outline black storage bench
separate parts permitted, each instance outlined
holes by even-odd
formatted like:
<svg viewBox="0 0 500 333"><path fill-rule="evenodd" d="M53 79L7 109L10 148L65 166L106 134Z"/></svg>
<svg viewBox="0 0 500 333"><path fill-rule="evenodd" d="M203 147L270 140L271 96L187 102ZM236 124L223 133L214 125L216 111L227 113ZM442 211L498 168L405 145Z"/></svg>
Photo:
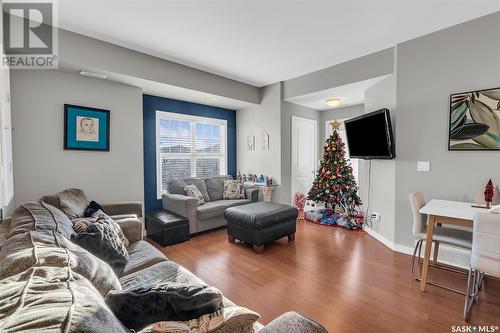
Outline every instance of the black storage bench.
<svg viewBox="0 0 500 333"><path fill-rule="evenodd" d="M224 215L227 222L227 227L228 241L233 244L237 239L253 245L253 249L255 253L259 254L263 252L265 244L286 236L291 241L295 240L296 225L296 221L298 213L296 208L286 205L269 202L257 202L239 206L231 207L225 210Z"/></svg>
<svg viewBox="0 0 500 333"><path fill-rule="evenodd" d="M188 219L179 215L175 214L163 209L147 214L145 219L146 225L147 236L152 239L163 247L180 243L189 240L189 226Z"/></svg>

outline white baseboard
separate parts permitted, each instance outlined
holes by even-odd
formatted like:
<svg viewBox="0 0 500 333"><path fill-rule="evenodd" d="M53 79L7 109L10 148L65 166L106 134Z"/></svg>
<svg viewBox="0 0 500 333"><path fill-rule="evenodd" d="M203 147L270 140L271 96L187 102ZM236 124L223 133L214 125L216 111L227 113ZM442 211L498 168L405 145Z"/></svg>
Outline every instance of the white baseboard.
<svg viewBox="0 0 500 333"><path fill-rule="evenodd" d="M458 267L468 269L470 261L470 251L466 250L467 249L458 248L446 245L440 245L438 257L438 261L442 263ZM410 255L413 255L414 247L404 245L395 243L381 235L376 231L366 226L365 225L364 231L371 236L392 250L398 252ZM422 250L422 254L426 250ZM434 250L432 247L432 251Z"/></svg>

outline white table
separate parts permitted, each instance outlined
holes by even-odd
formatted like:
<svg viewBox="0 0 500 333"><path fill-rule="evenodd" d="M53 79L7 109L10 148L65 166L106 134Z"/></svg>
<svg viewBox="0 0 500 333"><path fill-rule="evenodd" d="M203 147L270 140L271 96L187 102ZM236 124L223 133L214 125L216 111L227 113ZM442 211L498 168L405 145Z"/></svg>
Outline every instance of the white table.
<svg viewBox="0 0 500 333"><path fill-rule="evenodd" d="M420 290L424 292L427 280L428 268L430 259L430 255L433 238L434 227L437 223L453 225L472 228L474 215L478 212L482 212L487 211L482 208L472 207L471 203L433 199L420 209L419 212L428 215L425 253L422 272ZM435 254L437 254L437 248L435 248ZM437 256L435 255L435 261Z"/></svg>
<svg viewBox="0 0 500 333"><path fill-rule="evenodd" d="M245 186L250 188L252 187L262 189L264 202L265 201L270 202L272 201L272 196L273 188L279 186L276 184L271 184L269 185L265 183L251 182L244 182Z"/></svg>

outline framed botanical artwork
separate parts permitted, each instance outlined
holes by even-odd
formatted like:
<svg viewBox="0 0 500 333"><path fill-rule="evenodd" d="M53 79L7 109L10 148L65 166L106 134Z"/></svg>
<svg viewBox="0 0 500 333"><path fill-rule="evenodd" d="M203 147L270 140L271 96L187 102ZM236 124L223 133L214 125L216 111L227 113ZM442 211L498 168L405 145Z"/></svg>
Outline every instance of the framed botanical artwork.
<svg viewBox="0 0 500 333"><path fill-rule="evenodd" d="M449 141L448 150L453 151L499 150L500 150L500 88L489 89L458 93L450 95Z"/></svg>
<svg viewBox="0 0 500 333"><path fill-rule="evenodd" d="M64 107L64 149L69 150L109 151L110 147L110 111L108 110L65 104Z"/></svg>

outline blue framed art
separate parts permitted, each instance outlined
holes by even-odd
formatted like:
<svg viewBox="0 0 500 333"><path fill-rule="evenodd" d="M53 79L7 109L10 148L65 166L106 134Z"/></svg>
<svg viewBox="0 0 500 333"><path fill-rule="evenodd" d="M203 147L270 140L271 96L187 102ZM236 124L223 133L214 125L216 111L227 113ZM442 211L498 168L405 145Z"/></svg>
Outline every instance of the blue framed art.
<svg viewBox="0 0 500 333"><path fill-rule="evenodd" d="M64 149L69 150L109 151L110 145L110 111L106 110L67 104L64 104Z"/></svg>

